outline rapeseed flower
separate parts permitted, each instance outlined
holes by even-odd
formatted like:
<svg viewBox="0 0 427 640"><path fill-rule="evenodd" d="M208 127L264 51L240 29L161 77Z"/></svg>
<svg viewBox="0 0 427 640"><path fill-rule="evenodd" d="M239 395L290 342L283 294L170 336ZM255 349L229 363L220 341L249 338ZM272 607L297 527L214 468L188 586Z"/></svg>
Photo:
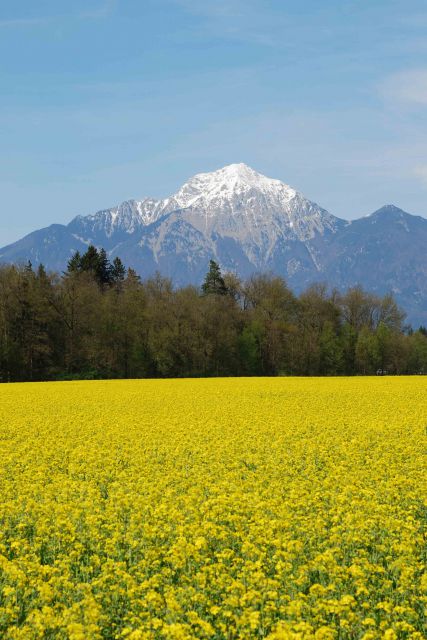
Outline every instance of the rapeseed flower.
<svg viewBox="0 0 427 640"><path fill-rule="evenodd" d="M425 471L427 385L424 377L388 378L151 380L0 385L0 638L7 640L67 639L72 640L221 639L267 638L271 640L423 640L427 601L427 575L425 565L425 533L427 510Z"/></svg>

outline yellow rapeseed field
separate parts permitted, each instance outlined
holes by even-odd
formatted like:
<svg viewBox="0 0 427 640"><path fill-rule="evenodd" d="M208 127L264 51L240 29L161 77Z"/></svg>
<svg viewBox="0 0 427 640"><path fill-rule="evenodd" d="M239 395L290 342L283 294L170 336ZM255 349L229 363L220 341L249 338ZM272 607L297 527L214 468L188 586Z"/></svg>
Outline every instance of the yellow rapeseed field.
<svg viewBox="0 0 427 640"><path fill-rule="evenodd" d="M161 639L219 638L317 639L421 639L426 637L426 476L427 378L398 378L157 380L0 385L0 639Z"/></svg>

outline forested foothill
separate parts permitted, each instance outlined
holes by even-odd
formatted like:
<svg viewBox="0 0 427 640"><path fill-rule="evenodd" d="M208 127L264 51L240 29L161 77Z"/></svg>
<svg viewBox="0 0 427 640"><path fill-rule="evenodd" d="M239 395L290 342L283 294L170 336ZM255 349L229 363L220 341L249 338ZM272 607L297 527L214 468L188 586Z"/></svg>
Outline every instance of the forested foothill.
<svg viewBox="0 0 427 640"><path fill-rule="evenodd" d="M0 381L15 381L108 378L233 376L317 375L416 374L427 372L427 330L423 327L414 329L405 324L405 315L391 295L377 296L357 286L344 292L330 291L326 284L316 284L296 296L283 279L271 274L255 274L243 283L235 274L222 274L218 265L212 260L202 287L189 286L175 288L171 280L157 274L144 282L117 257L111 264L105 251L90 246L84 255L76 253L70 260L64 274L47 273L43 266L0 266Z"/></svg>

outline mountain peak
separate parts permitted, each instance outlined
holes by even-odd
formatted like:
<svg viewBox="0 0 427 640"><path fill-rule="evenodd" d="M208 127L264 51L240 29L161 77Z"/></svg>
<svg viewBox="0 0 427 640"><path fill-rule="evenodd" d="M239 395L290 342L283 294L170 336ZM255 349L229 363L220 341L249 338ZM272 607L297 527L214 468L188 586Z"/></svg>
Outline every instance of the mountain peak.
<svg viewBox="0 0 427 640"><path fill-rule="evenodd" d="M400 216L403 214L409 215L404 211L398 207L392 204L387 204L370 214L372 216L382 216L386 215L388 216L392 215L396 216Z"/></svg>
<svg viewBox="0 0 427 640"><path fill-rule="evenodd" d="M280 194L280 198L289 201L298 194L294 189L279 180L270 178L256 171L244 163L233 163L214 171L197 174L184 184L170 200L176 203L177 208L183 208L205 206L209 203L214 203L218 207L222 203L229 202L235 198L239 199L255 192L262 196L271 196Z"/></svg>
<svg viewBox="0 0 427 640"><path fill-rule="evenodd" d="M232 180L238 180L249 184L256 185L265 182L275 182L280 183L280 181L271 179L256 171L245 163L232 163L212 172L205 174L197 174L200 175L204 175L209 176L213 179Z"/></svg>
<svg viewBox="0 0 427 640"><path fill-rule="evenodd" d="M270 178L258 172L244 163L233 163L211 172L197 174L188 182L199 181L204 183L208 182L215 183L243 183L247 185L260 188L273 185L278 186L285 185L288 189L292 189L279 180Z"/></svg>
<svg viewBox="0 0 427 640"><path fill-rule="evenodd" d="M255 174L260 175L248 165L245 163L242 162L238 163L231 163L215 171L210 173L221 173L219 172L227 173L231 175L233 174L241 176L252 175L250 174Z"/></svg>

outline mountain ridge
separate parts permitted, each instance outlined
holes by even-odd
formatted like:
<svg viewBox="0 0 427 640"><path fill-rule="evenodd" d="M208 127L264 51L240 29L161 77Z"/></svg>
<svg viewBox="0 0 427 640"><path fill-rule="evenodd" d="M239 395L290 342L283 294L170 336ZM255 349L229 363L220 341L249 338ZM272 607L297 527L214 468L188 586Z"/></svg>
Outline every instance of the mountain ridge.
<svg viewBox="0 0 427 640"><path fill-rule="evenodd" d="M34 232L0 250L0 262L43 262L48 269L62 271L73 252L86 250L89 244L105 248L112 259L117 255L146 278L158 270L179 285L200 284L210 258L216 259L223 269L237 272L243 278L256 271L271 271L286 278L292 287L299 290L316 281L325 281L339 288L360 284L366 288L381 293L391 290L416 322L427 322L427 261L427 219L404 212L393 204L385 205L368 216L348 221L333 215L286 183L263 175L243 163L235 163L209 173L196 174L169 197L162 199L127 200L116 206L85 216L76 216L66 225L53 225Z"/></svg>

